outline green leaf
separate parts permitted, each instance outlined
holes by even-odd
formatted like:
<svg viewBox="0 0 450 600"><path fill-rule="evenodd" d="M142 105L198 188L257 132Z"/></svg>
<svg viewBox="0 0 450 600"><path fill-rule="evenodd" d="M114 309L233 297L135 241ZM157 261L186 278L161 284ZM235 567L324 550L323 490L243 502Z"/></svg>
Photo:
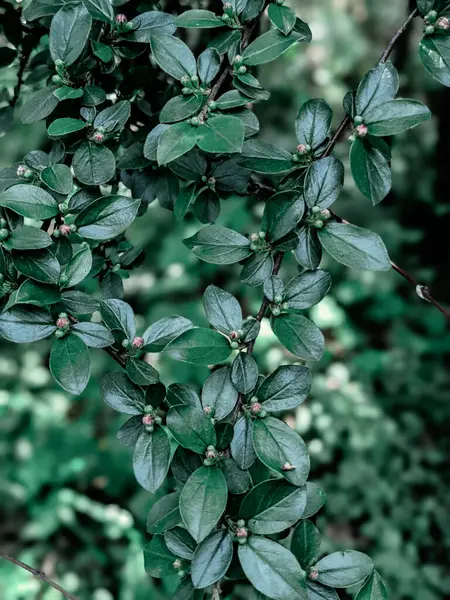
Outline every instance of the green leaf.
<svg viewBox="0 0 450 600"><path fill-rule="evenodd" d="M292 155L283 149L277 146L263 142L257 139L252 139L244 142L241 155L239 158L239 164L245 168L259 173L270 174L275 174L287 171L293 168Z"/></svg>
<svg viewBox="0 0 450 600"><path fill-rule="evenodd" d="M241 34L238 30L234 29L228 29L221 32L217 35L208 43L208 47L216 49L219 54L222 55L235 48L241 39Z"/></svg>
<svg viewBox="0 0 450 600"><path fill-rule="evenodd" d="M48 248L36 251L13 251L12 258L15 268L24 275L39 282L53 284L57 284L60 276L60 265L57 259Z"/></svg>
<svg viewBox="0 0 450 600"><path fill-rule="evenodd" d="M306 446L302 438L298 434L282 421L273 417L268 417L264 419L256 419L253 425L253 442L256 453L261 462L271 469L277 472L294 485L301 486L305 484L309 471L309 457ZM295 468L286 470L286 464Z"/></svg>
<svg viewBox="0 0 450 600"><path fill-rule="evenodd" d="M211 28L224 27L226 24L214 12L207 10L193 9L195 10L188 10L175 18L175 24L177 27L188 28Z"/></svg>
<svg viewBox="0 0 450 600"><path fill-rule="evenodd" d="M79 291L72 290L70 291L66 291L62 293L62 300L69 312L81 315L93 314L99 307L98 302L89 295Z"/></svg>
<svg viewBox="0 0 450 600"><path fill-rule="evenodd" d="M227 338L215 331L203 328L193 328L184 332L179 336L168 344L164 350L177 360L203 365L217 364L227 359L231 352L230 344Z"/></svg>
<svg viewBox="0 0 450 600"><path fill-rule="evenodd" d="M332 118L332 110L328 104L322 99L313 99L303 104L299 111L295 124L296 135L299 144L309 145L313 151L321 146L325 142L329 135Z"/></svg>
<svg viewBox="0 0 450 600"><path fill-rule="evenodd" d="M216 225L210 225L205 227L189 238L182 240L184 244L193 251L196 256L208 263L224 265L238 262L248 257L252 252L250 248L250 241L242 235L230 229Z"/></svg>
<svg viewBox="0 0 450 600"><path fill-rule="evenodd" d="M233 331L239 330L242 326L242 313L240 305L236 298L224 290L213 285L209 285L206 289L203 296L203 305L206 316L210 324L216 329L223 333L228 334Z"/></svg>
<svg viewBox="0 0 450 600"><path fill-rule="evenodd" d="M246 285L256 287L264 284L271 275L274 263L272 254L268 251L266 252L260 252L256 253L247 260L245 261L241 275L241 281Z"/></svg>
<svg viewBox="0 0 450 600"><path fill-rule="evenodd" d="M144 426L142 423L142 419L141 415L134 415L126 421L117 433L117 438L119 442L125 446L130 447L134 447L139 437L144 431Z"/></svg>
<svg viewBox="0 0 450 600"><path fill-rule="evenodd" d="M252 479L248 470L241 470L232 458L225 458L220 462L220 466L225 476L229 493L235 495L239 495L246 492L252 484ZM230 428L232 433L232 427L227 423L221 424L228 427L226 429ZM227 443L225 447L226 447L230 444Z"/></svg>
<svg viewBox="0 0 450 600"><path fill-rule="evenodd" d="M258 591L274 600L307 600L306 586L300 566L291 552L276 542L259 536L251 536L246 544L238 547L239 560L247 578Z"/></svg>
<svg viewBox="0 0 450 600"><path fill-rule="evenodd" d="M181 582L175 591L173 596L173 600L203 600L204 596L203 590L199 590L194 588L192 581L190 576L186 576Z"/></svg>
<svg viewBox="0 0 450 600"><path fill-rule="evenodd" d="M201 407L200 399L196 391L191 386L184 384L172 384L167 388L166 401L170 407L176 407L182 405L189 405L200 409Z"/></svg>
<svg viewBox="0 0 450 600"><path fill-rule="evenodd" d="M92 254L88 244L81 246L81 247L72 257L65 267L63 272L64 280L63 278L64 284L61 283L61 287L73 287L85 279L91 271L92 265Z"/></svg>
<svg viewBox="0 0 450 600"><path fill-rule="evenodd" d="M9 250L33 250L45 248L52 245L53 242L49 235L44 231L35 227L25 225L12 231L8 237L3 243L3 246Z"/></svg>
<svg viewBox="0 0 450 600"><path fill-rule="evenodd" d="M73 325L72 329L74 333L84 341L86 345L95 348L104 348L114 344L114 338L110 331L105 326L100 323L90 322L82 322Z"/></svg>
<svg viewBox="0 0 450 600"><path fill-rule="evenodd" d="M273 319L272 327L275 334L283 345L291 352L300 358L307 360L320 360L324 351L324 338L319 328L311 321L302 315L294 314L283 314Z"/></svg>
<svg viewBox="0 0 450 600"><path fill-rule="evenodd" d="M323 270L307 271L292 279L286 286L284 293L283 301L288 303L290 309L295 309L300 310L308 308L320 302L327 294L331 286L331 278L329 274Z"/></svg>
<svg viewBox="0 0 450 600"><path fill-rule="evenodd" d="M301 518L305 519L310 517L317 513L320 509L326 502L326 495L324 491L316 484L312 482L307 482L306 486L307 488L307 503L304 511Z"/></svg>
<svg viewBox="0 0 450 600"><path fill-rule="evenodd" d="M48 128L47 132L49 136L54 138L61 137L75 133L82 130L86 128L87 126L86 122L79 119L71 118L59 118L52 122Z"/></svg>
<svg viewBox="0 0 450 600"><path fill-rule="evenodd" d="M161 69L176 79L181 80L183 76L195 76L197 71L195 58L188 46L178 38L167 34L159 34L157 35L151 35L150 44L153 57Z"/></svg>
<svg viewBox="0 0 450 600"><path fill-rule="evenodd" d="M431 114L428 108L418 101L405 99L396 99L381 103L374 107L367 110L364 117L364 121L368 128L369 134L383 137L397 134L414 127L426 120L430 118Z"/></svg>
<svg viewBox="0 0 450 600"><path fill-rule="evenodd" d="M314 162L308 169L305 180L304 189L304 198L308 207L318 206L323 209L327 208L333 204L337 199L342 189L344 180L344 167L341 161L333 157L327 157Z"/></svg>
<svg viewBox="0 0 450 600"><path fill-rule="evenodd" d="M398 72L390 61L380 64L367 73L359 85L355 99L355 116L363 116L365 112L387 101L394 99L398 91L399 83L399 79Z"/></svg>
<svg viewBox="0 0 450 600"><path fill-rule="evenodd" d="M222 110L230 110L228 109L244 106L248 103L248 98L236 90L230 90L221 95L215 102L217 109Z"/></svg>
<svg viewBox="0 0 450 600"><path fill-rule="evenodd" d="M309 369L303 366L293 365L285 365L277 368L273 373L263 380L256 393L258 400L266 411L275 412L292 409L296 407L306 399L311 387L311 373Z"/></svg>
<svg viewBox="0 0 450 600"><path fill-rule="evenodd" d="M140 436L135 447L133 457L133 468L136 479L143 488L153 493L161 486L165 479L170 465L171 457L170 444L168 436L166 432L163 428L158 426L152 433L143 432Z"/></svg>
<svg viewBox="0 0 450 600"><path fill-rule="evenodd" d="M75 220L75 224L80 235L88 239L99 240L109 240L123 233L135 219L141 202L140 200L125 196L113 195L100 197L90 204L78 214Z"/></svg>
<svg viewBox="0 0 450 600"><path fill-rule="evenodd" d="M181 516L179 510L179 492L175 492L164 496L154 503L148 515L146 527L147 531L152 534L161 534L177 525L181 522Z"/></svg>
<svg viewBox="0 0 450 600"><path fill-rule="evenodd" d="M256 458L256 455L253 443L253 422L251 419L244 416L238 421L234 427L234 435L230 447L232 456L238 465L242 470L246 470L252 465Z"/></svg>
<svg viewBox="0 0 450 600"><path fill-rule="evenodd" d="M203 589L219 581L225 574L230 566L233 555L233 543L230 533L225 529L213 532L198 545L194 553L191 566L191 576L194 587Z"/></svg>
<svg viewBox="0 0 450 600"><path fill-rule="evenodd" d="M57 86L53 86L49 87L46 87L32 94L24 103L21 110L21 119L24 124L30 124L44 119L50 115L59 103L58 98L53 94Z"/></svg>
<svg viewBox="0 0 450 600"><path fill-rule="evenodd" d="M193 327L192 322L182 316L170 316L159 320L147 328L143 335L144 343L143 349L147 351L154 352L161 351L167 344L186 331Z"/></svg>
<svg viewBox="0 0 450 600"><path fill-rule="evenodd" d="M206 84L211 82L215 78L218 73L220 69L220 56L218 52L213 48L208 48L199 55L197 61L197 65L199 76L201 81Z"/></svg>
<svg viewBox="0 0 450 600"><path fill-rule="evenodd" d="M146 386L154 384L159 382L159 375L157 370L143 360L131 358L126 362L126 371L130 379L137 385Z"/></svg>
<svg viewBox="0 0 450 600"><path fill-rule="evenodd" d="M113 51L111 47L103 43L97 41L91 38L91 43L93 54L98 58L104 63L108 63L113 60L114 56Z"/></svg>
<svg viewBox="0 0 450 600"><path fill-rule="evenodd" d="M215 526L224 512L226 506L228 495L226 482L223 474L219 468L215 466L209 467L201 466L189 478L182 490L180 498L180 512L184 523L189 532L197 542L201 542L210 532Z"/></svg>
<svg viewBox="0 0 450 600"><path fill-rule="evenodd" d="M231 373L231 377L234 387L241 393L246 394L251 392L255 387L258 380L258 368L256 363L252 356L247 352L239 352L236 356L232 364Z"/></svg>
<svg viewBox="0 0 450 600"><path fill-rule="evenodd" d="M197 189L195 182L194 182L181 189L175 201L174 208L174 216L177 221L182 221L186 215L192 202L195 200Z"/></svg>
<svg viewBox="0 0 450 600"><path fill-rule="evenodd" d="M57 288L42 284L28 279L23 282L15 293L11 296L8 304L8 308L13 305L22 304L30 304L46 308L47 306L61 302L61 294Z"/></svg>
<svg viewBox="0 0 450 600"><path fill-rule="evenodd" d="M339 262L349 267L378 271L389 270L391 266L385 245L379 236L375 233L365 229L349 224L332 222L327 224L324 228L319 231L319 238L322 245L329 254Z"/></svg>
<svg viewBox="0 0 450 600"><path fill-rule="evenodd" d="M438 35L426 36L420 41L419 52L422 63L427 72L438 81L445 86L450 87L450 38L446 35Z"/></svg>
<svg viewBox="0 0 450 600"><path fill-rule="evenodd" d="M174 33L176 29L173 16L167 13L158 11L148 11L138 15L130 21L132 29L131 31L126 33L126 41L132 41L142 43L149 43L152 35L163 33L169 35Z"/></svg>
<svg viewBox="0 0 450 600"><path fill-rule="evenodd" d="M58 205L55 199L46 191L38 187L25 184L19 184L7 189L0 194L0 206L8 208L21 215L32 219L45 220L50 218L58 214Z"/></svg>
<svg viewBox="0 0 450 600"><path fill-rule="evenodd" d="M104 22L109 23L113 22L114 18L114 10L110 1L111 0L82 0L91 14L93 18Z"/></svg>
<svg viewBox="0 0 450 600"><path fill-rule="evenodd" d="M241 518L247 521L247 525L252 533L265 535L277 533L286 530L299 520L306 505L306 487L297 487L283 480L269 480L258 484L246 495L241 505L239 514Z"/></svg>
<svg viewBox="0 0 450 600"><path fill-rule="evenodd" d="M309 580L307 582L308 600L340 600L340 598L335 590L331 588L322 585L322 584Z"/></svg>
<svg viewBox="0 0 450 600"><path fill-rule="evenodd" d="M376 140L381 143L372 143L377 138L367 139L356 138L353 142L350 151L350 165L354 181L360 191L376 205L384 199L390 191L392 182L391 170L389 165L390 153L387 145L382 139Z"/></svg>
<svg viewBox="0 0 450 600"><path fill-rule="evenodd" d="M312 270L316 269L320 264L322 256L322 248L318 237L317 230L308 226L304 226L297 231L298 237L298 244L294 251L294 255L296 259L304 268Z"/></svg>
<svg viewBox="0 0 450 600"><path fill-rule="evenodd" d="M202 389L201 400L203 408L207 408L211 409L209 415L219 421L226 417L235 407L238 397L238 392L232 383L231 378L231 371L229 367L222 367L212 372L205 382Z"/></svg>
<svg viewBox="0 0 450 600"><path fill-rule="evenodd" d="M87 185L96 186L106 183L114 177L116 165L114 155L109 148L90 142L84 142L79 146L74 155L72 165L75 176L83 183Z"/></svg>
<svg viewBox="0 0 450 600"><path fill-rule="evenodd" d="M357 595L355 600L388 600L388 593L386 588L381 578L378 573L374 571L367 580L359 591Z"/></svg>
<svg viewBox="0 0 450 600"><path fill-rule="evenodd" d="M125 414L134 415L138 415L143 413L146 404L143 390L132 383L124 373L113 372L106 375L103 379L101 385L101 395L103 400L114 409Z"/></svg>
<svg viewBox="0 0 450 600"><path fill-rule="evenodd" d="M242 55L243 63L248 66L260 65L274 60L286 52L290 48L297 43L306 40L297 34L293 32L287 35L273 29L258 37L245 49Z"/></svg>
<svg viewBox="0 0 450 600"><path fill-rule="evenodd" d="M195 95L185 96L179 95L172 98L166 103L160 113L160 119L161 123L173 123L184 120L198 112L203 104L203 98Z"/></svg>
<svg viewBox="0 0 450 600"><path fill-rule="evenodd" d="M124 100L115 103L115 104L106 108L97 114L93 125L96 129L104 132L111 133L122 129L130 117L131 109L131 105L128 100Z"/></svg>
<svg viewBox="0 0 450 600"><path fill-rule="evenodd" d="M262 230L266 232L268 239L272 242L279 240L294 229L303 216L305 206L302 196L296 191L284 191L274 195L266 202L261 225Z"/></svg>
<svg viewBox="0 0 450 600"><path fill-rule="evenodd" d="M86 387L89 381L91 369L89 351L83 340L79 337L70 333L61 338L56 338L53 342L49 362L50 370L55 379L61 387L70 393L78 395L82 393Z"/></svg>
<svg viewBox="0 0 450 600"><path fill-rule="evenodd" d="M66 195L72 190L73 180L71 172L68 166L61 164L57 164L45 168L41 171L40 176L41 180L49 188L59 194Z"/></svg>
<svg viewBox="0 0 450 600"><path fill-rule="evenodd" d="M296 16L294 12L288 7L273 3L269 4L268 13L269 18L274 27L286 35L290 33L294 27L296 20Z"/></svg>
<svg viewBox="0 0 450 600"><path fill-rule="evenodd" d="M144 547L144 564L146 572L153 577L158 578L175 575L176 571L173 564L177 557L177 556L168 549L164 541L164 537L161 535L155 535L150 543Z"/></svg>
<svg viewBox="0 0 450 600"><path fill-rule="evenodd" d="M351 550L342 552L336 552L323 558L315 565L314 569L318 571L317 581L327 586L337 588L345 588L361 582L373 571L374 567L372 560L366 555L360 552Z"/></svg>
<svg viewBox="0 0 450 600"><path fill-rule="evenodd" d="M283 297L284 291L284 285L282 279L277 275L273 275L268 278L264 284L264 295L269 301L274 302L276 296Z"/></svg>
<svg viewBox="0 0 450 600"><path fill-rule="evenodd" d="M216 115L208 119L206 123L198 128L197 146L205 152L214 153L235 153L241 151L244 140L244 126L241 120L237 117L226 115Z"/></svg>
<svg viewBox="0 0 450 600"><path fill-rule="evenodd" d="M315 561L319 551L321 539L319 531L311 521L304 519L298 524L293 533L291 540L291 550L304 570L308 569Z"/></svg>
<svg viewBox="0 0 450 600"><path fill-rule="evenodd" d="M82 97L84 92L82 88L74 88L67 86L61 86L53 92L56 98L60 101L77 99Z"/></svg>
<svg viewBox="0 0 450 600"><path fill-rule="evenodd" d="M108 299L101 302L100 311L105 324L112 330L117 330L123 332L130 341L134 339L136 332L134 313L130 305L122 300L116 299Z"/></svg>
<svg viewBox="0 0 450 600"><path fill-rule="evenodd" d="M84 48L88 39L92 24L92 19L84 4L72 4L62 7L53 18L50 26L49 45L50 53L53 61L62 60L67 68L77 60Z"/></svg>
<svg viewBox="0 0 450 600"><path fill-rule="evenodd" d="M32 306L16 307L0 314L0 333L6 340L17 343L25 343L38 341L47 337L53 333L56 329L55 324L49 312L40 308Z"/></svg>
<svg viewBox="0 0 450 600"><path fill-rule="evenodd" d="M216 436L214 427L211 421L200 408L190 405L172 406L167 415L167 426L174 437L180 445L199 454L203 455L209 445L215 446L216 442Z"/></svg>
<svg viewBox="0 0 450 600"><path fill-rule="evenodd" d="M179 557L184 559L191 560L197 544L187 530L179 526L178 526L165 531L164 538L166 544L169 550Z"/></svg>
<svg viewBox="0 0 450 600"><path fill-rule="evenodd" d="M171 126L163 132L158 141L157 154L157 160L159 165L163 165L171 162L185 154L196 145L198 133L199 129L186 122L181 122ZM147 148L147 154L145 154L148 158L148 145Z"/></svg>

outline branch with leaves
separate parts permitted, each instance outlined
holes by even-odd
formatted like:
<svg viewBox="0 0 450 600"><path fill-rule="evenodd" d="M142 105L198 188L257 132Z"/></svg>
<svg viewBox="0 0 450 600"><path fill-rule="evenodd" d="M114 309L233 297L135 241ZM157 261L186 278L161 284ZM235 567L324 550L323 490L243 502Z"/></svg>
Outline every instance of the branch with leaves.
<svg viewBox="0 0 450 600"><path fill-rule="evenodd" d="M343 133L351 126L350 166L357 188L376 206L391 189L389 138L429 119L429 108L414 100L398 98L399 76L389 57L395 44L417 14L425 19L421 55L426 70L446 85L450 85L450 73L441 58L448 50L450 23L442 1L422 0L393 37L378 63L344 99L345 118L331 136L332 110L324 99L311 99L300 108L295 126L298 144L293 153L260 140L253 105L270 96L258 80L256 68L312 41L309 26L280 1L247 0L238 4L224 3L221 16L209 10L190 9L177 16L158 11L140 12L129 2L118 15L109 0L84 0L62 6L33 0L21 11L29 35L49 34L48 48L55 70L43 87L21 99L29 55L18 41L18 84L14 97L24 123L46 120L51 152L29 151L21 164L0 171L0 335L14 344L53 338L49 366L56 381L69 393L82 394L90 379L90 348L104 349L122 369L105 375L100 388L104 402L129 417L118 433L119 442L133 449L133 469L137 481L146 491L171 490L153 505L146 524L151 540L144 550L145 568L151 577L179 576L180 583L173 599L219 597L221 586L232 588L236 579L272 600L313 600L338 597L338 589L360 584L357 600L388 595L370 557L354 550L321 556L319 532L311 519L325 502L325 492L309 479L310 461L304 440L279 417L306 401L311 385L312 373L304 363L319 361L326 345L322 331L303 313L326 297L331 285L330 275L320 267L323 250L347 267L379 271L394 269L417 288L419 294L448 316L448 311L422 286L392 261L380 236L337 217L331 208L343 187L344 167L331 153ZM123 278L143 260L143 252L127 240L127 230L155 199L180 222L195 218L205 225L183 243L202 261L219 266L242 264L241 283L263 289L262 300L257 316L243 314L239 300L223 289L210 284L202 296L209 327L198 327L182 316L166 316L139 333L132 307L124 301ZM258 232L236 231L218 224L222 200L232 195L264 198L264 211ZM145 361L146 353L163 352L175 360L211 367L201 391L185 384L164 385L157 370ZM252 353L267 311L274 334L294 359L264 378ZM197 56L175 33L179 30L207 29L206 49ZM298 274L289 281L282 280L282 259L291 252L298 263ZM254 37L265 8L271 28ZM31 57L33 66L45 65L46 52ZM39 572L5 556L39 577ZM98 292L84 292L87 280Z"/></svg>

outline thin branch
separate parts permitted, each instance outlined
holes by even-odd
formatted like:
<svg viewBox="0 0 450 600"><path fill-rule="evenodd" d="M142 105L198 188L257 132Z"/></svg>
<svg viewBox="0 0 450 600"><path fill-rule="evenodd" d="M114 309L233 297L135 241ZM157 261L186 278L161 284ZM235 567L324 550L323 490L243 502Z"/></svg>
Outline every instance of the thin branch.
<svg viewBox="0 0 450 600"><path fill-rule="evenodd" d="M66 598L70 600L78 600L80 599L70 593L53 581L47 578L44 572L41 571L32 567L13 557L12 557L0 550L0 557L1 557L15 565L20 567L39 579L52 587L58 591Z"/></svg>
<svg viewBox="0 0 450 600"><path fill-rule="evenodd" d="M418 14L418 10L416 7L410 14L406 20L391 40L383 53L380 58L379 63L385 63L390 56L395 45L398 40L403 34L408 27L411 22Z"/></svg>
<svg viewBox="0 0 450 600"><path fill-rule="evenodd" d="M10 102L11 108L14 108L19 98L22 86L24 82L24 73L26 68L33 48L30 43L26 48L23 49L20 59L19 67L17 75L18 80L16 85L14 89L13 97Z"/></svg>

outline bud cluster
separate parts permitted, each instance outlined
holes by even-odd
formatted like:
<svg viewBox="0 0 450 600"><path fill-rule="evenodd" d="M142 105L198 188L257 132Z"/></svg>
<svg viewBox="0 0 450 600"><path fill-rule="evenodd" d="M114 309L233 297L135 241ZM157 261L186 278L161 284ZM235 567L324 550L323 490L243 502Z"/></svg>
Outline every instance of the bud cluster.
<svg viewBox="0 0 450 600"><path fill-rule="evenodd" d="M212 189L210 190L215 190L216 180L214 177L208 177L204 175L201 179L202 182L207 184L208 188Z"/></svg>
<svg viewBox="0 0 450 600"><path fill-rule="evenodd" d="M245 336L245 332L242 328L238 330L234 330L229 333L229 337L231 341L230 345L232 349L236 349L240 347L242 338Z"/></svg>
<svg viewBox="0 0 450 600"><path fill-rule="evenodd" d="M206 447L205 458L202 463L206 466L211 466L215 464L220 460L221 456L221 454L217 451L215 447L211 445L210 445Z"/></svg>
<svg viewBox="0 0 450 600"><path fill-rule="evenodd" d="M292 156L293 162L303 164L307 164L311 162L313 158L312 153L312 149L310 145L301 143L297 146L296 151Z"/></svg>
<svg viewBox="0 0 450 600"><path fill-rule="evenodd" d="M235 541L236 541L241 545L245 545L247 542L249 534L249 532L246 526L246 522L244 520L240 519L241 520L238 520L236 524L236 528L234 536L235 536Z"/></svg>
<svg viewBox="0 0 450 600"><path fill-rule="evenodd" d="M162 421L162 418L157 412L152 405L146 405L144 408L144 415L141 420L141 421L144 426L144 428L147 433L151 433L154 431L155 425L161 425Z"/></svg>
<svg viewBox="0 0 450 600"><path fill-rule="evenodd" d="M311 208L311 213L308 219L309 226L319 229L323 228L326 222L330 219L332 215L330 210L326 208L322 209L316 205Z"/></svg>
<svg viewBox="0 0 450 600"><path fill-rule="evenodd" d="M57 338L61 338L65 336L66 335L70 328L70 321L68 317L67 313L60 313L57 319L55 325L56 323L57 330L55 331L55 335Z"/></svg>
<svg viewBox="0 0 450 600"><path fill-rule="evenodd" d="M256 417L259 418L264 418L268 415L266 411L263 407L259 400L256 396L255 396L250 399L250 404L249 411L251 415Z"/></svg>
<svg viewBox="0 0 450 600"><path fill-rule="evenodd" d="M137 336L132 339L133 340L127 339L122 340L122 347L127 350L128 354L133 355L138 351L144 346L145 342L144 338ZM113 269L114 272L114 266ZM119 267L120 269L120 264Z"/></svg>
<svg viewBox="0 0 450 600"><path fill-rule="evenodd" d="M247 72L247 68L243 63L243 57L240 55L236 55L234 59L232 64L233 66L233 76L238 75L242 75L246 73Z"/></svg>
<svg viewBox="0 0 450 600"><path fill-rule="evenodd" d="M190 76L186 75L181 78L181 82L183 86L182 91L181 89L183 95L190 95L194 94L198 96L201 95L205 96L209 96L211 92L211 89L200 84L200 81L197 75Z"/></svg>
<svg viewBox="0 0 450 600"><path fill-rule="evenodd" d="M133 28L133 23L129 22L125 14L117 14L115 17L114 22L114 26L116 33L123 33L131 31Z"/></svg>
<svg viewBox="0 0 450 600"><path fill-rule="evenodd" d="M270 246L266 240L266 232L261 231L258 233L253 233L249 235L249 239L251 243L250 247L252 251L257 252L264 252L270 249Z"/></svg>

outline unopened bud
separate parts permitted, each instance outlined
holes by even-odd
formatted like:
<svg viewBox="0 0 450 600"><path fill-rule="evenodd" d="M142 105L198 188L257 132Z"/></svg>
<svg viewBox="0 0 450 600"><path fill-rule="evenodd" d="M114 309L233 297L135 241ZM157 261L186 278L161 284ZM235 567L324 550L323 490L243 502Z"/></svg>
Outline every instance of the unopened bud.
<svg viewBox="0 0 450 600"><path fill-rule="evenodd" d="M272 313L275 317L280 315L281 313L281 311L279 307L275 306L276 307L272 307L271 310Z"/></svg>
<svg viewBox="0 0 450 600"><path fill-rule="evenodd" d="M241 55L237 55L234 57L233 64L238 65L240 65L243 61L243 57Z"/></svg>
<svg viewBox="0 0 450 600"><path fill-rule="evenodd" d="M262 403L256 402L252 404L250 409L253 414L259 414L263 408L261 404Z"/></svg>
<svg viewBox="0 0 450 600"><path fill-rule="evenodd" d="M122 347L126 349L129 349L131 347L131 343L130 340L126 339L125 338L122 342Z"/></svg>
<svg viewBox="0 0 450 600"><path fill-rule="evenodd" d="M252 233L251 235L250 233L249 239L250 241L255 242L259 240L259 235L256 233Z"/></svg>
<svg viewBox="0 0 450 600"><path fill-rule="evenodd" d="M221 19L221 20L225 22L229 22L231 19L230 15L224 14L220 17Z"/></svg>
<svg viewBox="0 0 450 600"><path fill-rule="evenodd" d="M357 116L354 117L354 121L353 119L355 125L360 125L364 123L364 120L362 116L357 115Z"/></svg>
<svg viewBox="0 0 450 600"><path fill-rule="evenodd" d="M237 524L236 522L238 528L246 527L245 526L246 523L245 520L241 519L237 521Z"/></svg>
<svg viewBox="0 0 450 600"><path fill-rule="evenodd" d="M331 217L331 213L329 209L322 209L320 213L323 218L327 220L328 219Z"/></svg>
<svg viewBox="0 0 450 600"><path fill-rule="evenodd" d="M95 131L92 136L92 140L96 143L100 144L104 142L105 138L105 137L103 133L99 131Z"/></svg>
<svg viewBox="0 0 450 600"><path fill-rule="evenodd" d="M154 423L154 419L152 415L148 414L147 414L142 417L142 424L147 425L151 425Z"/></svg>
<svg viewBox="0 0 450 600"><path fill-rule="evenodd" d="M117 16L116 14L115 21L116 23L122 25L128 22L128 21L127 17L123 14L118 14Z"/></svg>
<svg viewBox="0 0 450 600"><path fill-rule="evenodd" d="M189 83L190 83L190 77L186 75L184 75L183 77L182 75L181 82L184 86L185 85Z"/></svg>
<svg viewBox="0 0 450 600"><path fill-rule="evenodd" d="M64 61L63 60L58 58L58 59L55 60L55 67L59 68L63 68L65 65Z"/></svg>
<svg viewBox="0 0 450 600"><path fill-rule="evenodd" d="M148 424L150 425L145 425L145 431L148 433L152 433L154 430L154 425L152 424Z"/></svg>
<svg viewBox="0 0 450 600"><path fill-rule="evenodd" d="M69 225L63 224L61 225L60 225L58 229L61 235L64 236L68 236L71 232L71 228Z"/></svg>
<svg viewBox="0 0 450 600"><path fill-rule="evenodd" d="M319 229L323 228L324 224L322 220L317 220L314 224L316 228L320 228Z"/></svg>
<svg viewBox="0 0 450 600"><path fill-rule="evenodd" d="M297 147L297 151L299 155L304 155L308 153L308 146L305 144L299 144Z"/></svg>
<svg viewBox="0 0 450 600"><path fill-rule="evenodd" d="M191 125L197 127L200 125L200 119L197 117L192 117L190 121Z"/></svg>
<svg viewBox="0 0 450 600"><path fill-rule="evenodd" d="M182 564L180 560L178 559L176 559L173 563L173 567L177 570L181 568Z"/></svg>
<svg viewBox="0 0 450 600"><path fill-rule="evenodd" d="M223 4L223 8L224 10L228 10L232 8L232 4L227 2Z"/></svg>
<svg viewBox="0 0 450 600"><path fill-rule="evenodd" d="M198 85L199 83L199 79L197 75L193 75L190 77L190 81L195 85Z"/></svg>
<svg viewBox="0 0 450 600"><path fill-rule="evenodd" d="M211 415L212 412L212 408L209 406L205 406L203 409L204 414L208 416Z"/></svg>
<svg viewBox="0 0 450 600"><path fill-rule="evenodd" d="M302 159L301 158L298 154L293 154L291 157L293 162L297 163L301 162Z"/></svg>
<svg viewBox="0 0 450 600"><path fill-rule="evenodd" d="M313 214L317 214L321 212L321 211L320 207L316 206L313 206L311 210L311 211Z"/></svg>
<svg viewBox="0 0 450 600"><path fill-rule="evenodd" d="M181 579L186 576L186 571L182 570L178 570L177 574L180 579Z"/></svg>
<svg viewBox="0 0 450 600"><path fill-rule="evenodd" d="M193 93L193 90L191 88L183 87L182 90L182 94L185 95L189 95Z"/></svg>
<svg viewBox="0 0 450 600"><path fill-rule="evenodd" d="M433 10L431 10L425 17L425 19L424 19L426 23L431 23L431 24L435 23L438 15L437 11Z"/></svg>
<svg viewBox="0 0 450 600"><path fill-rule="evenodd" d="M217 105L215 101L211 100L208 105L209 109L212 111L216 109Z"/></svg>
<svg viewBox="0 0 450 600"><path fill-rule="evenodd" d="M230 343L230 347L233 349L238 349L239 347L239 343L235 341L233 341Z"/></svg>
<svg viewBox="0 0 450 600"><path fill-rule="evenodd" d="M436 22L436 24L440 29L447 30L450 28L450 22L448 18L446 17L440 17Z"/></svg>
<svg viewBox="0 0 450 600"><path fill-rule="evenodd" d="M22 177L24 176L26 171L27 171L27 167L24 165L22 164L17 167L16 173L18 177Z"/></svg>
<svg viewBox="0 0 450 600"><path fill-rule="evenodd" d="M60 316L56 321L56 325L59 329L63 329L67 328L70 324L70 322L68 318Z"/></svg>
<svg viewBox="0 0 450 600"><path fill-rule="evenodd" d="M146 414L150 414L152 413L154 409L152 405L146 405L144 408L144 413Z"/></svg>
<svg viewBox="0 0 450 600"><path fill-rule="evenodd" d="M245 74L247 71L247 67L243 65L241 65L238 69L238 73L241 74Z"/></svg>
<svg viewBox="0 0 450 600"><path fill-rule="evenodd" d="M248 532L247 528L243 527L238 527L236 530L236 537L238 538L242 538L246 539L248 536Z"/></svg>
<svg viewBox="0 0 450 600"><path fill-rule="evenodd" d="M363 124L356 126L355 130L358 137L365 137L368 133L368 127L365 125Z"/></svg>
<svg viewBox="0 0 450 600"><path fill-rule="evenodd" d="M280 295L276 295L274 298L274 302L277 304L279 304L283 301L283 297Z"/></svg>
<svg viewBox="0 0 450 600"><path fill-rule="evenodd" d="M1 228L0 231L0 241L4 241L5 240L9 237L9 233L8 229L5 228Z"/></svg>
<svg viewBox="0 0 450 600"><path fill-rule="evenodd" d="M265 231L261 231L258 233L258 237L261 239L265 239L266 237L266 233Z"/></svg>
<svg viewBox="0 0 450 600"><path fill-rule="evenodd" d="M239 335L237 331L231 331L229 335L230 339L235 340L239 338Z"/></svg>
<svg viewBox="0 0 450 600"><path fill-rule="evenodd" d="M61 77L58 75L56 74L52 76L52 82L56 84L61 84L63 81Z"/></svg>
<svg viewBox="0 0 450 600"><path fill-rule="evenodd" d="M132 347L135 348L141 348L144 344L144 338L140 337L135 337L132 342Z"/></svg>
<svg viewBox="0 0 450 600"><path fill-rule="evenodd" d="M213 177L209 177L211 178L208 178L207 182L210 187L211 187L215 186L216 182L216 179Z"/></svg>
<svg viewBox="0 0 450 600"><path fill-rule="evenodd" d="M312 580L317 580L319 573L317 569L315 568L311 568L308 573L308 577Z"/></svg>
<svg viewBox="0 0 450 600"><path fill-rule="evenodd" d="M56 338L61 338L65 336L66 335L66 331L62 329L57 329L54 334Z"/></svg>
<svg viewBox="0 0 450 600"><path fill-rule="evenodd" d="M26 169L25 174L24 172L24 177L28 179L30 179L34 177L34 174L32 170L30 169Z"/></svg>
<svg viewBox="0 0 450 600"><path fill-rule="evenodd" d="M297 468L290 463L291 462L287 462L282 466L282 470L286 472L291 471L296 469Z"/></svg>
<svg viewBox="0 0 450 600"><path fill-rule="evenodd" d="M435 27L433 25L429 25L425 27L424 31L425 35L431 35L435 33Z"/></svg>

